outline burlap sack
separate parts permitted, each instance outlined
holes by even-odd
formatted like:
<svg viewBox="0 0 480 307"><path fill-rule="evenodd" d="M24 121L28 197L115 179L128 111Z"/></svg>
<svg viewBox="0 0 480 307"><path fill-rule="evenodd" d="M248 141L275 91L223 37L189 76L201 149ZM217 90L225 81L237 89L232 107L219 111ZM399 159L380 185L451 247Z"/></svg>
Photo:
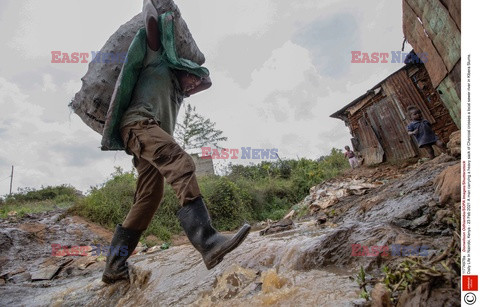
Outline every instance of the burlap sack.
<svg viewBox="0 0 480 307"><path fill-rule="evenodd" d="M129 21L120 27L108 40L98 53L104 57L100 61L98 56L90 62L87 73L81 78L82 82L82 88L75 96L69 105L74 111L91 128L101 134L102 134L106 116L115 85L123 64L121 56L126 54L134 36L141 27L144 27L144 22L142 14L138 14ZM178 56L184 58L188 59L200 65L205 62L205 57L196 44L176 4L171 0L151 0L160 15L168 11L174 12L175 20L175 41ZM109 62L105 60L105 55L118 55L120 58L111 58Z"/></svg>

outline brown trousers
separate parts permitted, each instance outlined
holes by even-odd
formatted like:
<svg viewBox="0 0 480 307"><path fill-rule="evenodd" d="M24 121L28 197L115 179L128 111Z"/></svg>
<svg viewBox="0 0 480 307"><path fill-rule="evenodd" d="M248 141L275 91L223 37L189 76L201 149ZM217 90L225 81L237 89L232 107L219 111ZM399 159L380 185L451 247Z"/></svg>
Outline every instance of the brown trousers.
<svg viewBox="0 0 480 307"><path fill-rule="evenodd" d="M133 161L138 173L138 177L134 203L122 225L128 229L142 231L146 230L161 202L164 191L164 178L173 188L182 206L201 196L195 173L195 166L193 160L175 141L171 136L167 133L152 119L148 119L125 126L121 130L121 134L128 153L134 156Z"/></svg>

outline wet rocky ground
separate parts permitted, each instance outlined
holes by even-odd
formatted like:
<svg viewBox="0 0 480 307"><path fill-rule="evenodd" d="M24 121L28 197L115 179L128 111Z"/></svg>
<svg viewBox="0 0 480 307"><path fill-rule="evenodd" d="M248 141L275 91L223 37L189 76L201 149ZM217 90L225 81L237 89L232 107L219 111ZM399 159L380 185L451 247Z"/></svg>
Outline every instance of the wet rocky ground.
<svg viewBox="0 0 480 307"><path fill-rule="evenodd" d="M64 216L62 210L18 218L13 217L0 221L0 306L81 306L91 304L98 306L167 306L172 305L215 306L290 306L294 305L347 306L389 305L393 302L385 294L388 290L377 285L381 283L382 267L386 265L394 267L408 259L431 264L442 256L442 261L450 261L447 247L451 247L455 237L455 207L459 197L455 195L457 161L446 155L425 163L401 166L383 166L350 171L344 175L312 188L311 193L304 201L296 205L285 221L263 225L261 230L252 232L241 246L226 257L224 261L212 270L207 271L199 254L188 244L174 246L166 250L156 249L141 252L131 258L132 268L131 281L106 286L100 280L105 258L101 256L75 256L51 257L51 243L66 246L101 244L108 245L111 233L77 217ZM417 302L438 302L447 306L456 305L455 299L460 293L454 282L449 284L442 271L429 280L412 281L410 288L398 293L393 301L400 306L413 305ZM424 246L425 255L418 257L376 253L371 246ZM355 280L361 266L365 269L367 277L362 286ZM363 289L370 293L368 300L359 297ZM358 254L353 252L352 245L363 247ZM454 272L450 279L456 279Z"/></svg>

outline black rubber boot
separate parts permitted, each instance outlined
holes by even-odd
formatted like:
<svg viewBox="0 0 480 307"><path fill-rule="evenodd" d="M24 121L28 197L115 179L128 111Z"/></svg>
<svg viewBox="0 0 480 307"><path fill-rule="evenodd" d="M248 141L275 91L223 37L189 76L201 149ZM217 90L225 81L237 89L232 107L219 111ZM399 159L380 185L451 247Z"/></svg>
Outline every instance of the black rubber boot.
<svg viewBox="0 0 480 307"><path fill-rule="evenodd" d="M222 261L224 256L239 246L249 233L251 226L247 224L243 225L241 229L233 236L221 235L211 224L211 220L206 207L201 197L187 204L180 209L177 214L181 225L193 246L201 253L206 267L210 270Z"/></svg>
<svg viewBox="0 0 480 307"><path fill-rule="evenodd" d="M136 231L127 229L118 224L116 227L110 246L110 251L107 256L105 269L101 280L106 283L113 283L119 280L129 279L128 266L126 262L128 258L134 251L138 243L142 233L141 231Z"/></svg>

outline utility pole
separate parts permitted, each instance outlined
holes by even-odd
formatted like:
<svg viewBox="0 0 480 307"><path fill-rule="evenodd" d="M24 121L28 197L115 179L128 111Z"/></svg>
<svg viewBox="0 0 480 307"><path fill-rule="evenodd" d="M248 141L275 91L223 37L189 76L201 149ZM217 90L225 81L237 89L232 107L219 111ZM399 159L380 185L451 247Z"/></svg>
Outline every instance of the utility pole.
<svg viewBox="0 0 480 307"><path fill-rule="evenodd" d="M12 186L13 180L14 166L12 165L11 173L10 180L11 178L10 183L10 190L9 195L13 194L12 193Z"/></svg>

